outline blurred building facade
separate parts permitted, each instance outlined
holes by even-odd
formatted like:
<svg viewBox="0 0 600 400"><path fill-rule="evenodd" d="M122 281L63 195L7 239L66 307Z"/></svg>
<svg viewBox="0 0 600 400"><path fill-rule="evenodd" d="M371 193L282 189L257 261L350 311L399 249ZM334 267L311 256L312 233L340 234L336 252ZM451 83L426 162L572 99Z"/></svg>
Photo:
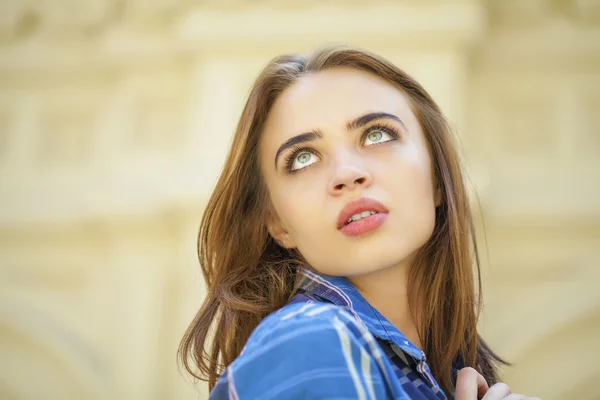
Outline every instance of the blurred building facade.
<svg viewBox="0 0 600 400"><path fill-rule="evenodd" d="M202 210L218 175L247 92L261 67L277 53L307 52L324 43L354 44L382 54L416 77L436 99L460 134L468 172L481 204L489 253L485 255L483 275L486 305L481 324L485 339L514 365L503 376L515 390L548 399L600 399L600 347L600 268L600 2L589 0L425 0L383 1L154 0L32 1L4 0L0 5L0 399L204 399L207 389L187 382L176 368L176 344L200 304L203 288L195 255L196 233Z"/></svg>

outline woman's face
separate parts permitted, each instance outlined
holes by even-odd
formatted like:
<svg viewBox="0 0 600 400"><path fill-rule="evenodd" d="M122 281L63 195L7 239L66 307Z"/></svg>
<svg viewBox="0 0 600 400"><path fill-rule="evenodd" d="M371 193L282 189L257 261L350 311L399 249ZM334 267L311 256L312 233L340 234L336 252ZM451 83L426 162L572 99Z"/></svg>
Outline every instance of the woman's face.
<svg viewBox="0 0 600 400"><path fill-rule="evenodd" d="M260 148L260 165L274 209L267 221L269 232L284 247L297 248L313 268L324 274L349 277L363 275L411 261L416 251L426 243L433 231L437 198L431 171L431 162L423 133L405 95L393 86L374 75L354 69L335 68L305 76L284 91L273 105L262 134ZM365 209L360 220L356 214ZM296 142L292 147L287 146L291 140ZM348 219L357 219L348 224Z"/></svg>

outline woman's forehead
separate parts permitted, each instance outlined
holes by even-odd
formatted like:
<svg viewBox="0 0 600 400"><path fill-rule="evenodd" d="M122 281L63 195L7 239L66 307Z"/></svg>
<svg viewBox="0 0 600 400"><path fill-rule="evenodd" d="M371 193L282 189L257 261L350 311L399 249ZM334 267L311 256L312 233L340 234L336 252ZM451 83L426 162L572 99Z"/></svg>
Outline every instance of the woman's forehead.
<svg viewBox="0 0 600 400"><path fill-rule="evenodd" d="M402 118L412 114L407 98L399 89L382 79L370 73L350 68L337 68L309 74L301 78L285 90L275 102L269 113L264 133L281 137L292 136L297 133L317 129L325 131L336 130L345 125L347 121L370 112L383 112L397 115Z"/></svg>

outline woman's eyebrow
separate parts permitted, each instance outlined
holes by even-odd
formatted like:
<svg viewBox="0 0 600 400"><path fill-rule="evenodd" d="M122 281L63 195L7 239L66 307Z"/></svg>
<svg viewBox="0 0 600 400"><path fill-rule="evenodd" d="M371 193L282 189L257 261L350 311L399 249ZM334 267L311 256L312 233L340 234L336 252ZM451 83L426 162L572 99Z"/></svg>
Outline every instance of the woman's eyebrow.
<svg viewBox="0 0 600 400"><path fill-rule="evenodd" d="M294 136L283 143L277 150L274 162L275 168L277 167L277 162L281 153L297 144L311 142L323 138L322 132L317 129ZM406 129L406 127L401 119L397 116L393 114L382 112L372 112L353 119L346 124L346 130L351 131L361 127L376 119L392 119L398 122Z"/></svg>
<svg viewBox="0 0 600 400"><path fill-rule="evenodd" d="M398 122L402 125L405 130L406 127L401 119L397 116L393 114L382 112L372 112L359 117L353 120L349 121L346 125L346 129L349 131L354 130L363 126L374 120L379 119L392 119Z"/></svg>

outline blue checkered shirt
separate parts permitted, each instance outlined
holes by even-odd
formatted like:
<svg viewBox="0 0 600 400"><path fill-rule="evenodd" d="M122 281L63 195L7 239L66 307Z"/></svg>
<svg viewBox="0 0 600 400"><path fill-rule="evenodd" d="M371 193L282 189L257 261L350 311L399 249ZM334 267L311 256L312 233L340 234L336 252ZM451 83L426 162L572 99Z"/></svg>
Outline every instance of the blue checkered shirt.
<svg viewBox="0 0 600 400"><path fill-rule="evenodd" d="M423 352L413 344L381 314L369 304L353 285L346 278L325 276L305 267L299 269L300 280L298 292L287 305L266 317L252 333L240 355L227 367L210 394L210 400L225 399L337 399L425 399L438 400L447 398L432 375Z"/></svg>

